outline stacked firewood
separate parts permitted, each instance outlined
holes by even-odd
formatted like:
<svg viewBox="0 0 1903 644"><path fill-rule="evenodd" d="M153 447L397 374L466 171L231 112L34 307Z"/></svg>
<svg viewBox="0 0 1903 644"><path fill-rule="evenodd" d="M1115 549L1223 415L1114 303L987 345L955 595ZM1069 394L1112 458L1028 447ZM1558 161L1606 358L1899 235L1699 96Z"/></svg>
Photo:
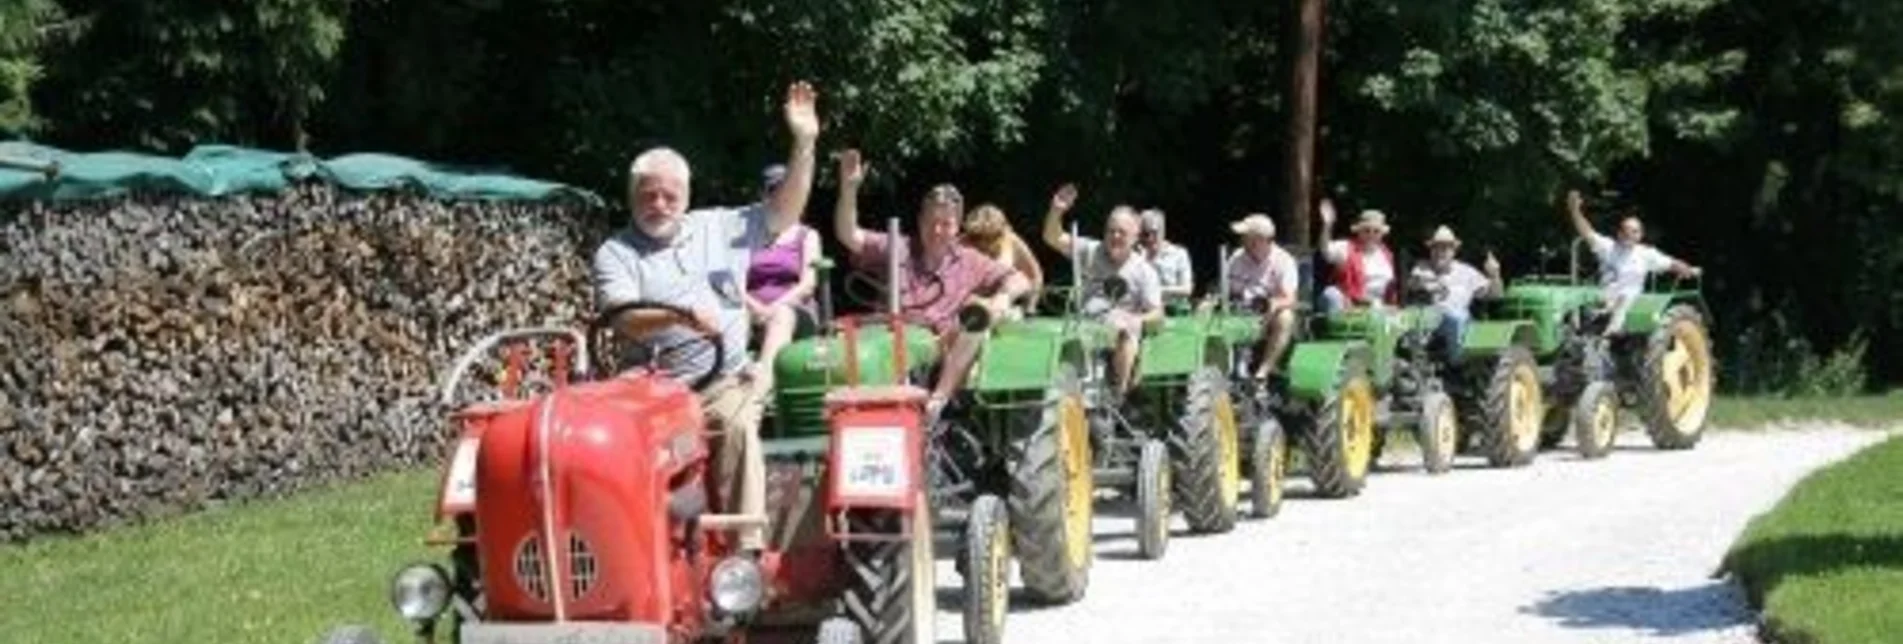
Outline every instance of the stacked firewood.
<svg viewBox="0 0 1903 644"><path fill-rule="evenodd" d="M586 205L439 201L403 194L358 195L310 184L282 194L214 199L145 195L93 202L0 204L0 517L0 542L93 528L233 500L276 495L318 483L441 458L448 428L433 398L441 371L472 340L509 326L577 324L588 308L587 253L606 232L604 214Z"/></svg>

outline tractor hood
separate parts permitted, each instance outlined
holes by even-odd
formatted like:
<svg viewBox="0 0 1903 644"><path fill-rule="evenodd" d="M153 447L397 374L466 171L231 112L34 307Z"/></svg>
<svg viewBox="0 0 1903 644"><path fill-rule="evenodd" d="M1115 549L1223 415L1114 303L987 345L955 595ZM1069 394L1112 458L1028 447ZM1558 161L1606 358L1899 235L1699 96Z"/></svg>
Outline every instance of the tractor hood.
<svg viewBox="0 0 1903 644"><path fill-rule="evenodd" d="M683 484L682 495L697 498L699 477L681 475L685 469L704 467L703 414L688 389L673 381L641 371L604 381L571 386L530 402L511 405L485 420L476 472L478 550L487 602L486 621L618 620L668 624L681 593L694 591L692 576L675 569L676 521L669 516L670 480Z"/></svg>
<svg viewBox="0 0 1903 644"><path fill-rule="evenodd" d="M843 333L803 339L787 345L777 356L775 362L776 405L775 433L781 436L814 435L825 434L823 395L829 389L842 386L847 382L847 348ZM894 336L886 326L868 324L858 329L855 350L860 383L867 385L896 384L893 372ZM904 328L907 369L912 371L938 362L938 340L931 330L907 324Z"/></svg>

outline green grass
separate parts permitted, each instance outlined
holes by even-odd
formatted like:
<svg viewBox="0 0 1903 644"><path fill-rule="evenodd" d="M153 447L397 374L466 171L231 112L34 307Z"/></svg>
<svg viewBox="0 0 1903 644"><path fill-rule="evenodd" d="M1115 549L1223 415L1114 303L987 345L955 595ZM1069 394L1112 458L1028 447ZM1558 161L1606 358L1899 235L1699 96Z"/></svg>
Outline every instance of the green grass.
<svg viewBox="0 0 1903 644"><path fill-rule="evenodd" d="M338 624L355 623L374 627L387 639L398 641L407 633L386 602L387 582L401 564L435 555L420 542L430 525L437 471L426 469L388 475L280 500L219 509L78 538L56 538L0 549L0 639L16 642L103 643L142 642L309 643Z"/></svg>
<svg viewBox="0 0 1903 644"><path fill-rule="evenodd" d="M1885 428L1903 425L1903 389L1886 394L1831 398L1787 398L1766 396L1750 397L1719 396L1715 401L1708 417L1708 425L1715 428L1736 429L1758 428L1780 422L1832 421L1858 427Z"/></svg>
<svg viewBox="0 0 1903 644"><path fill-rule="evenodd" d="M1903 626L1903 534L1903 439L1901 435L1812 474L1788 493L1772 510L1753 519L1726 558L1725 568L1741 580L1752 603L1764 610L1768 631L1780 642L1835 644L1895 642Z"/></svg>

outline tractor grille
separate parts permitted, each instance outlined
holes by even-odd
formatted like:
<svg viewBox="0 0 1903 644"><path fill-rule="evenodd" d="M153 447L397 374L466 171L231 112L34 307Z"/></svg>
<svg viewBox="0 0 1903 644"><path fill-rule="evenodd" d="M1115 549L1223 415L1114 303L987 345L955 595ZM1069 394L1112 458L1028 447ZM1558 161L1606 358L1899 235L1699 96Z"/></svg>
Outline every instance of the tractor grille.
<svg viewBox="0 0 1903 644"><path fill-rule="evenodd" d="M774 438L789 438L824 433L828 430L825 421L825 389L821 387L785 387L780 389L774 403Z"/></svg>
<svg viewBox="0 0 1903 644"><path fill-rule="evenodd" d="M540 601L548 601L550 585L546 576L545 563L546 554L539 537L531 536L519 545L514 561L514 571L518 584L524 592ZM579 599L586 595L596 584L599 578L597 561L588 542L577 533L570 533L568 545L569 565L569 590L571 599Z"/></svg>

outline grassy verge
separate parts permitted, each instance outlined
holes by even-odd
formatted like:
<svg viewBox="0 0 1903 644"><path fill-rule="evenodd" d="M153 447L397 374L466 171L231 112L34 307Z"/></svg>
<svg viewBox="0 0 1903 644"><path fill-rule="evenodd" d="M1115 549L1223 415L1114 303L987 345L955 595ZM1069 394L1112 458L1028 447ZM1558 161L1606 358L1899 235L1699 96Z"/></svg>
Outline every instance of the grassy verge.
<svg viewBox="0 0 1903 644"><path fill-rule="evenodd" d="M1895 642L1903 626L1903 536L1903 436L1885 442L1807 477L1770 511L1753 519L1726 558L1725 568L1740 580L1753 604L1765 612L1768 633L1779 642L1838 644Z"/></svg>
<svg viewBox="0 0 1903 644"><path fill-rule="evenodd" d="M1760 428L1779 422L1830 421L1859 427L1882 428L1903 425L1903 389L1886 394L1831 398L1744 397L1721 396L1714 401L1707 423L1715 428L1738 429Z"/></svg>
<svg viewBox="0 0 1903 644"><path fill-rule="evenodd" d="M429 527L437 471L420 469L305 494L289 499L226 508L79 538L54 539L0 549L0 640L25 642L98 643L139 642L310 642L339 623L368 624L391 640L407 633L386 602L387 581L401 564L433 554L419 542Z"/></svg>

